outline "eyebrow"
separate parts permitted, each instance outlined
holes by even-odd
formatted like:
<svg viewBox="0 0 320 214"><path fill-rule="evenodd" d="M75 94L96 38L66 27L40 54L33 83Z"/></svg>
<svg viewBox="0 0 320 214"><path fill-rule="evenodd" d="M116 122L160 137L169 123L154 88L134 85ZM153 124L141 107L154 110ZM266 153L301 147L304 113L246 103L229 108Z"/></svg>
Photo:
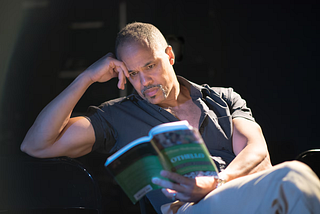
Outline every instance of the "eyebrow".
<svg viewBox="0 0 320 214"><path fill-rule="evenodd" d="M147 62L144 66L141 67L143 68L148 66L154 62L152 61ZM128 73L134 72L134 70L128 70Z"/></svg>

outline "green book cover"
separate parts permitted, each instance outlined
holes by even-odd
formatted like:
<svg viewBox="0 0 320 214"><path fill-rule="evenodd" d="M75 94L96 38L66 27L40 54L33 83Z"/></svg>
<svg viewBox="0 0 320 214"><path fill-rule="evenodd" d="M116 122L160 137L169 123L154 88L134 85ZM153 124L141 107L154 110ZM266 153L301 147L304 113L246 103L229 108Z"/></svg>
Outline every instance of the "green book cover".
<svg viewBox="0 0 320 214"><path fill-rule="evenodd" d="M113 175L115 179L134 204L150 191L161 188L150 181L154 177L159 177L163 179L160 175L160 171L164 169L170 171L192 178L199 176L217 176L218 171L205 145L201 136L198 131L190 126L187 121L179 121L158 125L150 130L149 135L138 139L130 143L108 158L105 164L106 169Z"/></svg>

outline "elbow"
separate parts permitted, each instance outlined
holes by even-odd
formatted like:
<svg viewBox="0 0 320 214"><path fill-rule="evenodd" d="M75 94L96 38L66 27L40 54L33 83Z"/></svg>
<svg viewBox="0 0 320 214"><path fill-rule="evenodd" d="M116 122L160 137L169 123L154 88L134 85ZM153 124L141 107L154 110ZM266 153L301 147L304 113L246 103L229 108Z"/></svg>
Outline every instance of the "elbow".
<svg viewBox="0 0 320 214"><path fill-rule="evenodd" d="M31 127L30 129L24 138L20 146L20 150L25 153L29 155L30 155L34 156L32 154L32 150L34 150L34 148L33 148L35 144L33 143L35 142L30 133Z"/></svg>
<svg viewBox="0 0 320 214"><path fill-rule="evenodd" d="M263 149L265 150L260 151L259 158L261 161L262 162L267 161L265 160L270 160L270 157L267 149Z"/></svg>
<svg viewBox="0 0 320 214"><path fill-rule="evenodd" d="M25 153L26 153L25 148L26 147L21 144L20 147L20 151L21 151Z"/></svg>
<svg viewBox="0 0 320 214"><path fill-rule="evenodd" d="M255 142L257 142L258 150L256 151L259 156L263 159L264 159L270 156L269 155L267 144L263 134L262 128L257 124L256 128L256 132L257 134L255 138L254 139Z"/></svg>
<svg viewBox="0 0 320 214"><path fill-rule="evenodd" d="M266 160L271 158L270 157L267 146L265 142L266 141L262 141L258 147L256 148L255 153L257 156L260 161L261 159L261 163L262 162Z"/></svg>
<svg viewBox="0 0 320 214"><path fill-rule="evenodd" d="M46 140L42 137L37 134L35 134L32 130L32 128L30 128L30 129L23 140L20 146L20 150L30 156L37 158L48 158L52 156L52 155L49 151L52 144Z"/></svg>
<svg viewBox="0 0 320 214"><path fill-rule="evenodd" d="M38 149L33 148L32 145L29 144L28 141L24 140L20 146L20 150L25 153L33 157L40 158L42 158L40 153Z"/></svg>
<svg viewBox="0 0 320 214"><path fill-rule="evenodd" d="M261 155L261 159L259 160L261 160L257 166L256 168L256 172L266 170L271 168L272 166L272 165L269 154L267 151L264 155Z"/></svg>
<svg viewBox="0 0 320 214"><path fill-rule="evenodd" d="M27 148L28 148L27 144L25 140L24 139L20 146L20 150L25 153L27 153Z"/></svg>
<svg viewBox="0 0 320 214"><path fill-rule="evenodd" d="M266 143L265 146L263 148L262 147L258 153L259 164L258 165L259 171L265 170L270 168L271 166L272 168L272 165L270 157L267 146L266 147Z"/></svg>
<svg viewBox="0 0 320 214"><path fill-rule="evenodd" d="M24 140L20 146L20 150L25 153L31 156L36 157L35 151L30 148L31 147L27 145L29 144Z"/></svg>

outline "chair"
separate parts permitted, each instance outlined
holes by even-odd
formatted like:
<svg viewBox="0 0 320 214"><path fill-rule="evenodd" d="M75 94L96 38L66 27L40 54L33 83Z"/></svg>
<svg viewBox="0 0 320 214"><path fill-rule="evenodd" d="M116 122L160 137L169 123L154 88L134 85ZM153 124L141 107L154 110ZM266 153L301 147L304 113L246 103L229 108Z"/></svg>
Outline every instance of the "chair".
<svg viewBox="0 0 320 214"><path fill-rule="evenodd" d="M150 202L146 196L144 196L144 197L140 199L139 203L140 209L141 214L155 214L156 212L152 206Z"/></svg>
<svg viewBox="0 0 320 214"><path fill-rule="evenodd" d="M74 214L72 213L93 214L102 214L101 197L98 185L93 177L81 163L73 159L65 157L52 158L48 159L40 159L29 157L0 157L0 168L1 172L0 177L0 213L39 214L62 213Z"/></svg>
<svg viewBox="0 0 320 214"><path fill-rule="evenodd" d="M303 152L296 157L296 160L298 160L305 163L306 164L316 173L319 178L320 178L320 149L312 149Z"/></svg>

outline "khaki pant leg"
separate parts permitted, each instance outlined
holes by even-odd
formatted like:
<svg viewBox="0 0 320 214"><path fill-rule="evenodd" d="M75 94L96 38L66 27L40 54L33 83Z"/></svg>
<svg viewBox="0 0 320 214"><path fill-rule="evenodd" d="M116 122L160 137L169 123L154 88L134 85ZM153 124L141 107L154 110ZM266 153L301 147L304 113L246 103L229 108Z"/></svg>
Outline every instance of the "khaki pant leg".
<svg viewBox="0 0 320 214"><path fill-rule="evenodd" d="M209 194L197 204L187 203L181 206L177 213L180 214L187 214L192 213L196 214L203 213L231 214L238 213L252 214L263 213L291 213L296 214L316 213L320 213L320 181L313 171L306 165L297 161L292 161L277 165L268 170L233 180L213 191Z"/></svg>

